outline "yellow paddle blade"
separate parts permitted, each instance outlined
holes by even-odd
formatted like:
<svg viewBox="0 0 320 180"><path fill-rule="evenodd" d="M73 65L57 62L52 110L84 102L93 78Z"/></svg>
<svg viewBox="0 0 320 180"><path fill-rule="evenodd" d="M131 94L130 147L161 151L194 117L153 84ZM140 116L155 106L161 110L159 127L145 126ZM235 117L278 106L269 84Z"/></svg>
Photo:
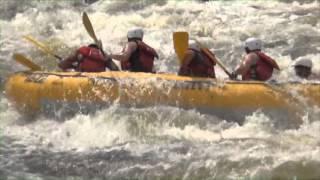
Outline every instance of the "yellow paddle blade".
<svg viewBox="0 0 320 180"><path fill-rule="evenodd" d="M174 48L177 55L179 59L179 63L182 64L182 63L184 56L185 53L188 48L188 44L189 36L187 32L174 32L173 34L173 38Z"/></svg>
<svg viewBox="0 0 320 180"><path fill-rule="evenodd" d="M62 60L62 58L54 53L50 48L41 42L37 41L36 39L29 35L30 36L23 36L23 38L27 40L39 48L39 49L48 54L51 55L60 60Z"/></svg>
<svg viewBox="0 0 320 180"><path fill-rule="evenodd" d="M93 27L89 18L86 12L83 12L82 18L83 24L86 30L90 36L95 42L98 46L98 40L95 34Z"/></svg>
<svg viewBox="0 0 320 180"><path fill-rule="evenodd" d="M12 55L14 56L13 57L15 60L16 61L21 64L27 67L33 71L40 71L42 68L38 65L34 63L23 55L21 54L16 53Z"/></svg>

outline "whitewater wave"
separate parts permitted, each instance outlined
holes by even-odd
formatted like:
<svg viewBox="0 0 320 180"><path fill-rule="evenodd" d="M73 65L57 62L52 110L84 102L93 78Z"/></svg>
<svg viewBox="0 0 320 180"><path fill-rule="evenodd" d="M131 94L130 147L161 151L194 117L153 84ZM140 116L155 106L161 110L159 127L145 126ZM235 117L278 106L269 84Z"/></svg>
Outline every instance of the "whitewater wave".
<svg viewBox="0 0 320 180"><path fill-rule="evenodd" d="M241 178L272 179L318 179L320 175L317 170L319 166L319 137L320 127L319 118L320 112L319 107L313 107L303 104L305 110L302 116L303 122L299 128L291 129L279 127L274 118L261 111L254 112L244 117L242 126L234 122L229 122L212 115L203 114L193 109L185 110L174 107L158 106L144 108L124 107L115 104L90 114L79 114L66 118L62 121L42 116L30 122L14 110L5 96L0 95L0 153L0 178L59 179L70 177L86 179L125 178L130 177L138 179L237 179ZM216 53L217 57L231 70L236 66L243 55L243 42L247 37L255 36L264 40L264 50L278 61L282 71L275 73L275 81L288 81L292 61L299 57L304 56L311 58L314 64L314 73L320 73L320 40L320 16L319 1L259 1L209 1L205 2L191 1L140 1L140 3L130 3L126 1L98 1L89 6L81 1L71 1L45 2L23 0L19 1L1 1L0 12L0 79L5 80L8 75L15 71L26 70L23 66L15 63L11 57L12 53L17 52L23 53L35 62L49 70L57 69L55 59L45 54L21 38L28 33L48 45L60 56L65 57L78 46L92 42L81 23L81 12L87 11L95 29L97 35L103 42L106 52L119 52L126 40L126 31L133 26L145 27L145 41L159 51L160 60L156 62L156 71L177 73L178 65L172 44L172 32L179 30L189 31L191 37L196 37ZM222 79L228 77L217 67L217 76Z"/></svg>

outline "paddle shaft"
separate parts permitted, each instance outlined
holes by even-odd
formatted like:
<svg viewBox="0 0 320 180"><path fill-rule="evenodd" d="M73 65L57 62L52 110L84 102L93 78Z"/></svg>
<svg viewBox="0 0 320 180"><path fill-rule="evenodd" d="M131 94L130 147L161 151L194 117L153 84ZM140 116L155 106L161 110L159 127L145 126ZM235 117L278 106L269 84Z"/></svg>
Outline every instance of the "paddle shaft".
<svg viewBox="0 0 320 180"><path fill-rule="evenodd" d="M64 60L63 59L63 58L57 55L48 47L44 44L38 41L34 38L30 36L23 36L24 38L30 42L35 45L41 50L46 53L54 57L60 61Z"/></svg>
<svg viewBox="0 0 320 180"><path fill-rule="evenodd" d="M210 58L215 59L215 60L217 63L227 75L231 78L232 75L231 74L221 62L217 57L216 59L216 57L210 50L206 48L208 50L204 52L209 52L207 53L206 53Z"/></svg>
<svg viewBox="0 0 320 180"><path fill-rule="evenodd" d="M215 56L208 48L203 45L198 41L196 39L197 44L198 43L202 50L203 48L204 50L204 51L210 58L214 59L217 63L229 77L229 78L233 78L232 77L231 73L227 70L224 64L217 58Z"/></svg>

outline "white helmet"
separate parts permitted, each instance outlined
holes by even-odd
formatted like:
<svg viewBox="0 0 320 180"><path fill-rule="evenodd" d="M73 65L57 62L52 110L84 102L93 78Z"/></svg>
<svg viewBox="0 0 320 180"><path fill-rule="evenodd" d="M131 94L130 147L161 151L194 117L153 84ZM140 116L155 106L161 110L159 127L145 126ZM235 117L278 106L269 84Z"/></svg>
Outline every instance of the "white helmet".
<svg viewBox="0 0 320 180"><path fill-rule="evenodd" d="M252 38L248 38L245 42L245 47L252 51L255 50L261 50L262 48L262 41L259 39L251 37Z"/></svg>
<svg viewBox="0 0 320 180"><path fill-rule="evenodd" d="M142 28L133 28L129 30L127 34L127 38L137 38L142 39L143 37L143 35L144 33Z"/></svg>
<svg viewBox="0 0 320 180"><path fill-rule="evenodd" d="M310 68L312 68L313 65L311 60L308 58L300 57L302 58L299 58L295 61L294 66L302 66Z"/></svg>
<svg viewBox="0 0 320 180"><path fill-rule="evenodd" d="M193 49L199 51L200 51L200 47L198 43L194 40L189 40L188 43L188 45L189 43L188 48Z"/></svg>

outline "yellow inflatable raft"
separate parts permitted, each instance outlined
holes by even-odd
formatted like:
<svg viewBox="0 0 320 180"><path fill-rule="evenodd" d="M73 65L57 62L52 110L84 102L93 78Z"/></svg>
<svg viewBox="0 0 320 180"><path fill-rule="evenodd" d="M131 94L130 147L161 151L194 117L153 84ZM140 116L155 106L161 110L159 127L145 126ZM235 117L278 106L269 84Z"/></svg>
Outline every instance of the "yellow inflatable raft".
<svg viewBox="0 0 320 180"><path fill-rule="evenodd" d="M46 111L57 107L78 106L85 105L89 107L105 106L111 103L118 103L124 105L141 107L142 106L152 106L157 105L174 106L188 109L193 108L210 113L220 112L227 110L232 112L243 111L250 111L260 109L278 109L295 112L302 109L307 106L320 106L320 83L315 83L303 84L297 83L275 84L269 84L261 82L251 81L231 81L221 82L214 79L185 77L176 75L122 72L83 73L74 72L19 72L10 76L6 83L5 91L7 96L19 111L23 113ZM228 113L220 113L226 116Z"/></svg>

